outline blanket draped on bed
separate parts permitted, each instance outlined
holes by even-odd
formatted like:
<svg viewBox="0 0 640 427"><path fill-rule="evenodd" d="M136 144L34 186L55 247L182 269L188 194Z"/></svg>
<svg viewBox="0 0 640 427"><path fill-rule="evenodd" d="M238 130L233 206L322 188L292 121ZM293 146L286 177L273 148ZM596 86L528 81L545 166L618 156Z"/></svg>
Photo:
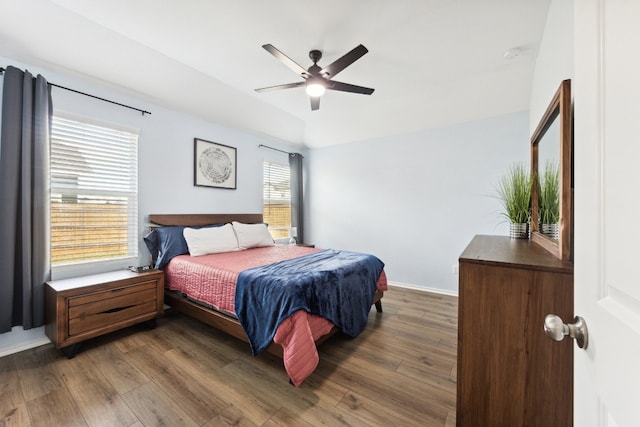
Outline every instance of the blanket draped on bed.
<svg viewBox="0 0 640 427"><path fill-rule="evenodd" d="M300 257L242 271L238 277L235 296L235 312L247 335L254 356L266 349L273 339L277 329L281 322L298 310L303 310L323 317L331 321L345 333L353 337L360 333L366 326L369 312L377 287L377 282L384 266L381 260L372 255L361 253L328 249Z"/></svg>

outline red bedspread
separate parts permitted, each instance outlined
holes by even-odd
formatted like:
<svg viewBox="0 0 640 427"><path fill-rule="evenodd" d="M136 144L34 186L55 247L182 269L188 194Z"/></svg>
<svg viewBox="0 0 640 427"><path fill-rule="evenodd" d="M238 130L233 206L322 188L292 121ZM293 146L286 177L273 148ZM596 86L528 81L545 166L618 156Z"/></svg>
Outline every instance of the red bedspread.
<svg viewBox="0 0 640 427"><path fill-rule="evenodd" d="M193 299L210 305L218 310L235 316L234 306L235 286L238 274L244 270L304 255L319 250L301 246L277 245L270 247L254 248L248 250L207 255L196 257L185 255L178 256L172 259L165 269L166 281L170 289L186 294ZM330 321L304 311L298 311L283 322L277 331L273 341L283 346L283 358L285 369L294 385L299 386L315 369L319 360L315 340L329 332L334 325ZM382 291L387 289L386 277L383 271L378 281L378 289Z"/></svg>

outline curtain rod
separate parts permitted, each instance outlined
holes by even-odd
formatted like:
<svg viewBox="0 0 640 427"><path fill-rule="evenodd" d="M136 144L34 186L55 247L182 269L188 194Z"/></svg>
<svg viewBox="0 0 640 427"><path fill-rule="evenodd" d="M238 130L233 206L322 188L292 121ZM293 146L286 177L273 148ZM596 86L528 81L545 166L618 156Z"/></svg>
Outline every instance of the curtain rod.
<svg viewBox="0 0 640 427"><path fill-rule="evenodd" d="M147 114L151 115L151 112L147 111L134 107L114 101L83 92L73 89L52 83L48 82L49 86L55 87L69 91L89 97L120 106L122 107L131 109L140 112L143 116ZM0 75L4 74L5 68L0 67Z"/></svg>
<svg viewBox="0 0 640 427"><path fill-rule="evenodd" d="M297 153L289 152L275 148L261 144L257 147L261 148L265 148L269 149L283 153L290 155L292 154L296 154L300 155L300 153ZM305 157L303 156L301 155L301 157Z"/></svg>

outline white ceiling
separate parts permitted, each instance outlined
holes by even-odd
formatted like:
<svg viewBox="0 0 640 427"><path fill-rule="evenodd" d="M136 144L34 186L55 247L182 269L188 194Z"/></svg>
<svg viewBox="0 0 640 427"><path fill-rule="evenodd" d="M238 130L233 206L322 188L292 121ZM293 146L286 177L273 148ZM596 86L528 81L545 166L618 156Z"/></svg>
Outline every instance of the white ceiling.
<svg viewBox="0 0 640 427"><path fill-rule="evenodd" d="M405 133L528 109L533 70L550 0L327 0L319 1L295 0L100 0L0 0L0 55L104 84L154 103L193 114L224 125L310 147L316 147ZM329 91L322 98L319 111L312 111L303 88L257 93L255 88L299 81L299 77L260 47L269 42L305 68L312 65L307 52L317 48L324 53L319 65L326 66L362 42L370 51L341 73L338 80L376 89L372 96ZM504 59L505 51L516 48L521 52L513 59Z"/></svg>

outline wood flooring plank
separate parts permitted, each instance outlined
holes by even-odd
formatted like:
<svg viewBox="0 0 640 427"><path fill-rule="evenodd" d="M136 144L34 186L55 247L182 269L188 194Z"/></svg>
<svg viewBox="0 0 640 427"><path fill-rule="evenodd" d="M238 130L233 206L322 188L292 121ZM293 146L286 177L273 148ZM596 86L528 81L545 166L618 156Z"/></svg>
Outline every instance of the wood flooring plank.
<svg viewBox="0 0 640 427"><path fill-rule="evenodd" d="M393 426L393 425L410 427L411 426L424 426L426 420L419 420L398 414L393 407L393 405L384 405L379 402L367 398L365 395L348 392L338 405L337 407L352 414L371 426Z"/></svg>
<svg viewBox="0 0 640 427"><path fill-rule="evenodd" d="M408 340L417 341L427 338L431 341L454 338L450 332L445 330L440 326L429 326L424 322L420 323L419 321L415 323L406 321L399 317L395 321L393 325L389 325L385 331Z"/></svg>
<svg viewBox="0 0 640 427"><path fill-rule="evenodd" d="M456 420L455 411L450 411L447 416L446 422L445 423L445 427L455 427L456 425Z"/></svg>
<svg viewBox="0 0 640 427"><path fill-rule="evenodd" d="M288 427L292 426L303 427L314 427L315 425L302 420L294 414L289 411L286 408L282 408L262 426L264 427Z"/></svg>
<svg viewBox="0 0 640 427"><path fill-rule="evenodd" d="M47 345L24 351L15 360L16 370L20 379L22 392L24 396L24 400L28 402L39 397L60 389L64 387L55 369L56 363L66 360L62 353L56 350L51 343Z"/></svg>
<svg viewBox="0 0 640 427"><path fill-rule="evenodd" d="M0 426L29 426L30 422L19 378L14 360L16 355L4 357L0 361Z"/></svg>
<svg viewBox="0 0 640 427"><path fill-rule="evenodd" d="M128 353L134 366L141 371L163 390L167 394L199 424L204 424L227 408L230 404L222 399L216 392L206 384L201 382L195 377L187 372L185 368L168 362L165 357L167 352L159 354L151 348L138 348Z"/></svg>
<svg viewBox="0 0 640 427"><path fill-rule="evenodd" d="M235 372L237 383L243 383L243 389L251 388L258 394L267 396L273 404L285 407L294 420L300 420L313 425L367 425L356 417L335 407L334 398L328 399L325 394L326 390L312 390L303 386L298 388L281 381L274 382L268 375L260 374L260 371L250 364L243 360L239 360L224 368L228 372ZM247 384L248 380L252 383Z"/></svg>
<svg viewBox="0 0 640 427"><path fill-rule="evenodd" d="M439 388L445 392L450 393L453 399L455 399L456 391L456 383L455 378L453 378L449 375L444 375L436 373L424 368L422 364L417 366L407 362L403 362L399 367L397 371L398 373L424 382L430 386Z"/></svg>
<svg viewBox="0 0 640 427"><path fill-rule="evenodd" d="M369 361L377 366L393 371L397 370L403 360L396 354L380 351L371 351L372 346L376 340L374 336L360 336L353 338L343 335L335 336L334 342L330 343L331 349L336 356L341 355L346 358L351 357L357 357ZM320 349L321 354L324 350Z"/></svg>
<svg viewBox="0 0 640 427"><path fill-rule="evenodd" d="M121 352L114 343L109 343L86 352L86 353L100 370L104 376L114 388L118 394L122 395L129 391L149 382L151 380L139 370L130 364L128 357Z"/></svg>
<svg viewBox="0 0 640 427"><path fill-rule="evenodd" d="M171 341L175 349L187 353L191 353L192 357L201 360L206 358L208 365L221 368L238 357L234 348L230 348L225 339L224 333L218 331L194 319L188 318L182 315L171 317L165 328L159 328L158 333ZM242 355L247 354L243 351Z"/></svg>
<svg viewBox="0 0 640 427"><path fill-rule="evenodd" d="M13 407L0 410L0 427L27 427L32 426L29 416L27 408L25 403L21 403L13 406Z"/></svg>
<svg viewBox="0 0 640 427"><path fill-rule="evenodd" d="M219 419L225 419L225 414L229 413L230 408L243 408L243 418L252 423L261 425L280 408L271 404L267 397L255 391L250 392L244 387L239 387L233 377L226 375L224 370L207 364L207 360L201 360L185 357L186 353L181 353L177 350L173 350L164 354L168 363L181 366L185 373L211 392L210 396L214 395L224 397L216 410Z"/></svg>
<svg viewBox="0 0 640 427"><path fill-rule="evenodd" d="M158 328L152 329L147 328L144 324L139 324L121 330L109 335L114 337L114 343L123 354L143 347L147 348L151 346L154 351L160 353L171 349L174 347L170 340L166 340L157 333ZM163 317L156 320L158 326L164 325L168 320ZM99 339L106 339L108 336L96 338Z"/></svg>
<svg viewBox="0 0 640 427"><path fill-rule="evenodd" d="M164 393L155 383L150 382L126 393L122 397L129 407L136 415L140 423L146 427L163 426L178 426L185 427L197 426L201 425L192 418L175 402L173 398Z"/></svg>
<svg viewBox="0 0 640 427"><path fill-rule="evenodd" d="M83 427L88 426L84 418L73 397L66 388L61 387L33 399L27 403L30 418L34 427L49 427L54 426L77 427Z"/></svg>
<svg viewBox="0 0 640 427"><path fill-rule="evenodd" d="M332 354L324 354L319 370L337 383L353 390L366 390L366 396L382 404L392 404L398 412L409 418L420 420L424 419L437 425L437 423L444 423L448 407L451 406L455 407L455 402L452 404L442 397L443 393L416 383L416 380L404 376L400 377L396 373L378 369L366 362L353 358L347 360L340 363L340 359L336 360ZM337 362L332 372L326 371L326 365Z"/></svg>
<svg viewBox="0 0 640 427"><path fill-rule="evenodd" d="M438 346L440 341L434 343L417 341L411 341L386 333L380 332L370 341L376 352L384 353L389 357L396 357L402 361L413 363L433 372L447 374L451 368L456 366L455 359L448 351L441 351ZM353 350L357 354L368 351L372 351L371 347L366 347Z"/></svg>
<svg viewBox="0 0 640 427"><path fill-rule="evenodd" d="M298 389L292 385L284 378L277 374L278 370L270 368L266 369L261 358L253 358L248 360L239 359L225 367L224 372L231 374L231 379L243 389L252 389L255 393L269 397L274 406L287 406L296 405L302 410L314 405L319 401L333 408L349 389L333 384L325 378L318 378L316 383L311 377L306 379Z"/></svg>
<svg viewBox="0 0 640 427"><path fill-rule="evenodd" d="M238 427L258 427L258 424L255 424L249 420L244 416L244 412L233 406L226 409L219 415L204 425L203 427L231 426Z"/></svg>
<svg viewBox="0 0 640 427"><path fill-rule="evenodd" d="M91 359L88 354L84 353L72 359L59 363L56 367L61 377L88 425L93 426L107 425L120 426L128 426L138 421L118 393Z"/></svg>
<svg viewBox="0 0 640 427"><path fill-rule="evenodd" d="M457 297L410 290L399 291L397 288L392 288L385 296L384 302L387 296L392 296L387 305L393 314L410 313L418 313L422 312L425 317L444 320L452 317L457 319ZM420 295L421 293L426 295Z"/></svg>

